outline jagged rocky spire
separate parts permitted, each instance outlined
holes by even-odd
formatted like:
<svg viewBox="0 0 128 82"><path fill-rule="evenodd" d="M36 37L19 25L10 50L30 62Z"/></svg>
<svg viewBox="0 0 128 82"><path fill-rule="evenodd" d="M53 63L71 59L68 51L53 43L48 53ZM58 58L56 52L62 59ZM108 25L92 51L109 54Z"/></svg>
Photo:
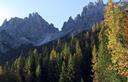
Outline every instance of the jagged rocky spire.
<svg viewBox="0 0 128 82"><path fill-rule="evenodd" d="M6 20L8 19L5 19L2 25L2 26L6 25L8 21Z"/></svg>
<svg viewBox="0 0 128 82"><path fill-rule="evenodd" d="M103 7L104 5L103 0L97 0L97 5Z"/></svg>
<svg viewBox="0 0 128 82"><path fill-rule="evenodd" d="M97 0L98 3L103 3L103 0Z"/></svg>

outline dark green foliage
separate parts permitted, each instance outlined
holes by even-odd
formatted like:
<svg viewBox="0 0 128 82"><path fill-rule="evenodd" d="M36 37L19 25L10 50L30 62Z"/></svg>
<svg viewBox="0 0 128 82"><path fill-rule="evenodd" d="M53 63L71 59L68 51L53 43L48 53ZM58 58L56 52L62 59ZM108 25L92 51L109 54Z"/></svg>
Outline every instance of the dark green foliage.
<svg viewBox="0 0 128 82"><path fill-rule="evenodd" d="M105 35L105 31L106 31L104 27L101 29L101 31L99 37L100 38L99 47L97 59L98 63L97 61L98 65L98 71L97 69L98 75L98 80L102 82L103 81L105 82L110 81L109 78L110 80L108 70L108 65L109 65L111 61L110 60L110 55L106 53L108 53L107 46L106 45L108 40L106 36Z"/></svg>
<svg viewBox="0 0 128 82"><path fill-rule="evenodd" d="M78 42L77 40L75 48L76 52L75 54L74 52L74 72L75 70L74 76L75 78L73 82L79 82L81 80L82 74L82 69L81 71L82 65L82 53L81 48L79 44L79 40Z"/></svg>
<svg viewBox="0 0 128 82"><path fill-rule="evenodd" d="M59 82L75 82L73 80L75 79L74 74L75 74L74 71L75 73L74 68L74 62L71 56L71 54L68 62L68 65L64 64L66 63L64 61L62 65L62 70L60 75L60 79Z"/></svg>

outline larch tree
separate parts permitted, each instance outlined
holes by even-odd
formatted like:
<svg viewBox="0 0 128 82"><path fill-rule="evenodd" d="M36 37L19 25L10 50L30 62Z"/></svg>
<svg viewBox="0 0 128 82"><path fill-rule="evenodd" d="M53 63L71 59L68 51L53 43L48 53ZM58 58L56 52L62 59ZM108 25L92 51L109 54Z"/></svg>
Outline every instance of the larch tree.
<svg viewBox="0 0 128 82"><path fill-rule="evenodd" d="M121 21L123 17L123 12L122 14L121 7L118 5L116 5L112 3L112 0L109 0L109 3L107 9L106 7L105 18L105 24L107 28L107 32L106 35L108 38L107 48L109 52L107 53L111 55L111 59L112 63L109 68L110 68L115 71L117 71L114 73L118 73L120 75L124 76L123 74L128 71L126 67L122 67L123 61L122 57L123 57L126 50L125 49L122 45L120 41L119 40L119 36L118 36L120 33L121 32L120 29L121 28L120 23L122 23L122 21Z"/></svg>
<svg viewBox="0 0 128 82"><path fill-rule="evenodd" d="M50 54L50 59L48 67L49 71L49 82L58 82L59 80L59 66L57 60L57 55L58 55L56 51L54 50L56 49L52 49L51 53Z"/></svg>
<svg viewBox="0 0 128 82"><path fill-rule="evenodd" d="M93 79L93 82L99 82L98 79L98 69L97 62L98 64L97 57L97 52L95 44L93 47L92 54L92 67L93 77L92 75Z"/></svg>
<svg viewBox="0 0 128 82"><path fill-rule="evenodd" d="M62 54L63 59L66 65L68 64L68 61L70 57L71 52L70 54L70 49L68 45L67 47L67 43L65 43L61 54Z"/></svg>

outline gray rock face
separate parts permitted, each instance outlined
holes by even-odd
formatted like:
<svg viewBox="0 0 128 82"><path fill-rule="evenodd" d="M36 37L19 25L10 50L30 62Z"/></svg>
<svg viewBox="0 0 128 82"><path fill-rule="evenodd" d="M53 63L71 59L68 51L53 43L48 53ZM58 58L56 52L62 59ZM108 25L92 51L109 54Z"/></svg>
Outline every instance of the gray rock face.
<svg viewBox="0 0 128 82"><path fill-rule="evenodd" d="M104 5L102 0L98 0L98 2L94 4L95 3L90 2L88 5L83 8L83 12L82 13L77 15L77 16L73 21L73 18L72 20L70 16L69 20L65 23L64 24L64 25L62 29L62 31L67 32L71 34L72 33L78 33L84 30L86 30L91 29L89 28L93 26L92 25L99 22L103 20L104 16L103 17L104 11L105 5Z"/></svg>
<svg viewBox="0 0 128 82"><path fill-rule="evenodd" d="M31 44L31 45L35 46L39 46L49 42L53 40L55 40L68 34L71 35L72 33L76 33L76 34L82 31L87 30L95 23L99 22L103 20L103 17L104 5L102 0L99 0L99 2L94 4L95 3L89 3L89 5L84 7L82 13L77 15L77 16L74 20L71 16L67 22L65 22L62 28L62 31L60 31L56 28L55 28L53 24L50 24L47 22L37 13L30 14L29 17L23 18L25 19L15 17L15 18L10 19L9 21L5 20L3 24L0 28L0 53L3 54L4 54L9 51L13 49L17 49L18 48L22 45L26 46Z"/></svg>
<svg viewBox="0 0 128 82"><path fill-rule="evenodd" d="M48 24L40 15L37 14L39 13L32 13L34 14L30 14L28 18L27 17L23 19L19 18L13 18L10 20L9 21L5 20L5 21L1 27L0 28L0 53L5 53L9 50L11 49L20 47L22 45L26 45L31 44L35 46L37 46L41 43L42 44L50 41L56 38L56 36L59 32L59 30L52 25Z"/></svg>

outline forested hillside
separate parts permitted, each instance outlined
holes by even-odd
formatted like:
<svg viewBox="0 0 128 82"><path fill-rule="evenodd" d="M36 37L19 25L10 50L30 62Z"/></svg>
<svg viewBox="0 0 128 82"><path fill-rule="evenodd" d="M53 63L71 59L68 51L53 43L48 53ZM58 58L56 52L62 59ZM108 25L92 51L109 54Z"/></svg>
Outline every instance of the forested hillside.
<svg viewBox="0 0 128 82"><path fill-rule="evenodd" d="M68 37L66 36L57 40L51 42L42 46L35 48L30 48L28 52L24 51L23 50L19 56L19 57L8 60L5 64L0 66L0 82L128 82L128 7L126 3L123 3L123 5L112 3L112 0L109 0L109 1L106 7L104 15L104 19L102 22L94 24L92 28L88 31L84 31L76 35L72 33L72 37Z"/></svg>

